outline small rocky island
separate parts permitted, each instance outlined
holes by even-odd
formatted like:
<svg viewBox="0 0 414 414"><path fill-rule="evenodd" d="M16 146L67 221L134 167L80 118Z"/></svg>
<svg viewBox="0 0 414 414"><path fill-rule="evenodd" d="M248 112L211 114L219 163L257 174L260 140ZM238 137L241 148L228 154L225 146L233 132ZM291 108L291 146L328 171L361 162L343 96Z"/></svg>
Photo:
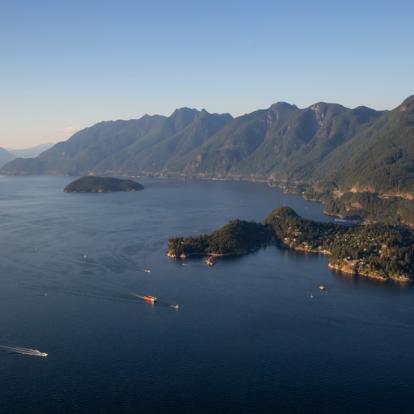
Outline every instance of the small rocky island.
<svg viewBox="0 0 414 414"><path fill-rule="evenodd" d="M118 192L123 192L138 191L145 188L139 183L128 179L122 179L110 177L88 176L84 176L72 182L64 188L64 192L70 193L74 192L81 193L95 193Z"/></svg>
<svg viewBox="0 0 414 414"><path fill-rule="evenodd" d="M217 256L246 254L267 245L273 245L298 251L329 255L329 267L334 270L384 281L391 280L398 282L411 282L414 277L414 231L405 227L390 226L381 224L349 226L332 223L324 223L303 219L292 209L287 206L273 210L262 223L257 223L238 220L234 220L211 234L187 238L173 238L168 241L167 255L174 259L184 259L190 256Z"/></svg>

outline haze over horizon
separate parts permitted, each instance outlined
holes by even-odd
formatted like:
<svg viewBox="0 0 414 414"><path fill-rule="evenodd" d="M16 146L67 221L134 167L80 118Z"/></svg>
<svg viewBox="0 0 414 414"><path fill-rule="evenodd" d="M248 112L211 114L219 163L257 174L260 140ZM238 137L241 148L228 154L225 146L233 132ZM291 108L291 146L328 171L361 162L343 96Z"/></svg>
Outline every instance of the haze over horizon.
<svg viewBox="0 0 414 414"><path fill-rule="evenodd" d="M73 2L69 5L47 1L20 1L0 4L0 44L3 60L0 68L2 95L0 106L0 147L20 148L64 140L80 129L103 120L138 118L146 113L168 115L177 107L193 107L211 112L229 112L234 116L269 106L276 101L284 101L304 107L320 101L333 102L352 107L363 105L379 109L392 109L413 92L414 56L410 53L414 37L411 27L414 4L408 1L347 2L307 1L275 2L262 0L254 3L243 1L210 1L207 5L184 1L155 1L150 4L130 1L112 2Z"/></svg>

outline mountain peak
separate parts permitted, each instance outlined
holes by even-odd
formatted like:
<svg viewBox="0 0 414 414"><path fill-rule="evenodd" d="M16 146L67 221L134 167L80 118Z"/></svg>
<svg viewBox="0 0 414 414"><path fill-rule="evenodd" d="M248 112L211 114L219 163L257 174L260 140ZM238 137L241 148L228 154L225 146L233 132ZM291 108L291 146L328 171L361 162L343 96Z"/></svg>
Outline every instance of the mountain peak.
<svg viewBox="0 0 414 414"><path fill-rule="evenodd" d="M1 148L0 146L0 167L2 166L9 161L11 161L14 157L15 159L14 155L4 148Z"/></svg>
<svg viewBox="0 0 414 414"><path fill-rule="evenodd" d="M269 109L274 110L297 110L298 108L297 106L283 101L279 101L271 105Z"/></svg>
<svg viewBox="0 0 414 414"><path fill-rule="evenodd" d="M414 102L414 95L412 95L408 97L403 101L403 104L413 104Z"/></svg>
<svg viewBox="0 0 414 414"><path fill-rule="evenodd" d="M176 131L177 130L181 129L193 122L194 120L201 112L193 108L183 107L175 110L169 118L173 123L175 127Z"/></svg>
<svg viewBox="0 0 414 414"><path fill-rule="evenodd" d="M309 109L314 111L318 111L324 108L326 108L327 104L328 103L322 102L318 102L314 104L312 104L309 108Z"/></svg>
<svg viewBox="0 0 414 414"><path fill-rule="evenodd" d="M290 116L291 113L298 110L298 108L294 105L292 105L286 102L278 102L270 106L268 113L268 120L271 122L277 121L283 119Z"/></svg>
<svg viewBox="0 0 414 414"><path fill-rule="evenodd" d="M401 105L399 105L396 109L400 112L404 112L410 109L411 111L414 107L414 95L411 95L403 101Z"/></svg>
<svg viewBox="0 0 414 414"><path fill-rule="evenodd" d="M329 108L348 109L343 106L339 104L334 103L324 102L321 101L309 106L309 109L315 111L325 111Z"/></svg>
<svg viewBox="0 0 414 414"><path fill-rule="evenodd" d="M170 117L173 117L185 115L194 115L199 113L200 111L194 108L184 107L182 107L175 109L174 112L173 112Z"/></svg>

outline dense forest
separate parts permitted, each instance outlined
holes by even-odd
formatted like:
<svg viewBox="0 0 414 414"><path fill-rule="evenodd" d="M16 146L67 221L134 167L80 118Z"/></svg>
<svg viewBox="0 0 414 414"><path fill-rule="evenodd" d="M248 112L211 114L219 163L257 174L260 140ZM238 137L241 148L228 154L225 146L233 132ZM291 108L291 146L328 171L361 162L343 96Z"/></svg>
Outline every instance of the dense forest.
<svg viewBox="0 0 414 414"><path fill-rule="evenodd" d="M270 227L263 224L238 220L231 220L228 224L208 235L204 235L186 238L180 237L168 240L168 255L175 258L193 256L216 255L241 255L255 250L272 242L274 237Z"/></svg>
<svg viewBox="0 0 414 414"><path fill-rule="evenodd" d="M81 193L94 193L115 192L119 192L138 191L144 188L141 184L135 181L129 180L110 177L85 176L74 181L67 185L64 189L65 192L70 193L74 192Z"/></svg>
<svg viewBox="0 0 414 414"><path fill-rule="evenodd" d="M245 254L266 245L274 245L299 251L329 255L329 267L347 273L383 280L392 280L400 282L407 282L412 280L414 276L414 232L408 228L378 224L349 226L332 223L323 223L304 219L288 206L273 210L262 223L257 223L235 220L209 235L185 238L173 238L168 241L168 256L176 259L191 256L218 255L236 255Z"/></svg>

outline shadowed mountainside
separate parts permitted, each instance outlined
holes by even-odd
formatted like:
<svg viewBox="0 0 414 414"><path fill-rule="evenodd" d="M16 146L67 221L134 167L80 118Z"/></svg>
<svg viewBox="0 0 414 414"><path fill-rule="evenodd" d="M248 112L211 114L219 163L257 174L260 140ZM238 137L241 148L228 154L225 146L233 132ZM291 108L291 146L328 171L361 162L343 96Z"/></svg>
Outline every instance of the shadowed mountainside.
<svg viewBox="0 0 414 414"><path fill-rule="evenodd" d="M0 148L0 168L4 165L9 162L15 158L14 155L5 149L4 148Z"/></svg>
<svg viewBox="0 0 414 414"><path fill-rule="evenodd" d="M344 217L358 217L367 222L383 220L411 225L414 212L414 99L413 95L392 111L378 111L365 107L350 109L340 105L321 102L302 109L284 102L276 103L269 108L233 118L228 114L214 114L187 108L178 109L170 116L148 115L136 120L102 122L78 132L67 141L59 143L33 159L16 159L4 165L0 172L9 175L86 175L90 174L126 176L152 175L157 176L183 176L204 178L265 180L288 191L298 192L324 203L328 213Z"/></svg>

